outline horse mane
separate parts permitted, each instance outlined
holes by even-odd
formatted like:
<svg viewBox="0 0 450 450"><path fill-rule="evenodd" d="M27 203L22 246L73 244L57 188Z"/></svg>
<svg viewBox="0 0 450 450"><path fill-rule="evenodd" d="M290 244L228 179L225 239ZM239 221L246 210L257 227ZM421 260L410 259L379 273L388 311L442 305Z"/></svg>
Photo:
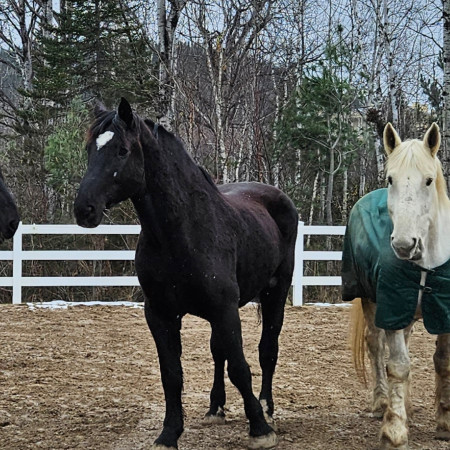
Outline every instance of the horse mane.
<svg viewBox="0 0 450 450"><path fill-rule="evenodd" d="M436 173L436 188L439 202L449 201L446 184L444 177L440 160L436 156L432 157L429 150L424 146L423 141L416 139L403 141L388 157L386 163L386 172L393 171L397 171L402 172L410 169L419 171L424 174Z"/></svg>
<svg viewBox="0 0 450 450"><path fill-rule="evenodd" d="M154 135L157 134L157 138L163 138L161 139L167 138L172 139L176 144L181 146L184 150L184 145L180 139L174 134L166 129L164 126L157 122L152 121L151 119L146 118L141 120L143 120L143 121Z"/></svg>
<svg viewBox="0 0 450 450"><path fill-rule="evenodd" d="M209 185L218 191L218 188L208 172L194 161L191 156L185 149L183 142L175 135L164 128L164 126L147 118L142 118L137 114L133 112L136 126L141 129L144 124L155 138L160 141L170 140L173 143L181 148L185 154L198 168ZM112 131L120 138L123 139L125 131L125 129L121 120L117 118L117 114L115 110L110 111L102 109L95 116L94 121L87 132L86 141L89 142L95 137L100 135L112 127Z"/></svg>
<svg viewBox="0 0 450 450"><path fill-rule="evenodd" d="M104 132L110 127L112 126L115 134L122 138L124 134L124 129L119 120L115 120L116 116L116 111L111 111L103 110L95 116L94 121L88 130L87 135L87 140L88 142L94 137L98 136Z"/></svg>
<svg viewBox="0 0 450 450"><path fill-rule="evenodd" d="M188 158L195 164L211 187L218 191L218 187L206 169L196 163L190 154L187 152L183 143L176 135L169 131L164 128L164 126L147 118L142 120L156 138L156 139L160 140L168 139L172 141L182 149L186 156Z"/></svg>

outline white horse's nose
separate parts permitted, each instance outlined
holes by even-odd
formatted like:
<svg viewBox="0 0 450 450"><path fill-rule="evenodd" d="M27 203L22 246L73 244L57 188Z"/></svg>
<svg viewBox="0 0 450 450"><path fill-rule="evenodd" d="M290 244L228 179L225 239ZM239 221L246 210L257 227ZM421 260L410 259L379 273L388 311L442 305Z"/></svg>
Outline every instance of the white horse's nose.
<svg viewBox="0 0 450 450"><path fill-rule="evenodd" d="M410 259L414 256L415 251L417 247L417 238L413 237L404 237L398 238L392 234L391 239L391 243L392 247L399 258Z"/></svg>

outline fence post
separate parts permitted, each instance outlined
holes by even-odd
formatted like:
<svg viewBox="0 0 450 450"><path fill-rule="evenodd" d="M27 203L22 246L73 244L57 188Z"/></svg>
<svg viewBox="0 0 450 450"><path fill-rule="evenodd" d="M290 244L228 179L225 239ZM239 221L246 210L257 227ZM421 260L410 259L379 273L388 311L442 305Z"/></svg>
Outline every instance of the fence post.
<svg viewBox="0 0 450 450"><path fill-rule="evenodd" d="M295 250L295 262L293 278L293 306L303 306L303 274L304 266L303 268L304 235L304 222L299 221L298 226L298 230L296 243Z"/></svg>
<svg viewBox="0 0 450 450"><path fill-rule="evenodd" d="M13 304L21 304L22 285L21 281L22 275L22 222L20 222L17 230L14 236L13 241L13 267L12 300Z"/></svg>

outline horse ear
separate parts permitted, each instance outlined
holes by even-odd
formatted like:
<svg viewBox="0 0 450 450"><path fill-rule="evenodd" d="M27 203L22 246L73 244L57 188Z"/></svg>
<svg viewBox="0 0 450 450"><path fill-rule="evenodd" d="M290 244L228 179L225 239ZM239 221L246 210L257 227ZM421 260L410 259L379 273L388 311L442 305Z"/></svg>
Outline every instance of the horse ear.
<svg viewBox="0 0 450 450"><path fill-rule="evenodd" d="M106 111L106 109L104 105L99 101L97 101L94 106L94 116L97 117L102 113Z"/></svg>
<svg viewBox="0 0 450 450"><path fill-rule="evenodd" d="M424 137L423 142L426 147L430 149L431 155L434 157L439 149L441 140L441 137L439 127L436 123L433 123L427 131Z"/></svg>
<svg viewBox="0 0 450 450"><path fill-rule="evenodd" d="M121 120L126 124L128 128L131 128L134 120L133 115L132 109L128 101L123 97L122 96L118 109L118 115Z"/></svg>
<svg viewBox="0 0 450 450"><path fill-rule="evenodd" d="M387 123L387 124L384 129L383 136L383 141L385 150L388 155L399 145L400 145L402 141L401 140L398 134L394 128L391 123Z"/></svg>

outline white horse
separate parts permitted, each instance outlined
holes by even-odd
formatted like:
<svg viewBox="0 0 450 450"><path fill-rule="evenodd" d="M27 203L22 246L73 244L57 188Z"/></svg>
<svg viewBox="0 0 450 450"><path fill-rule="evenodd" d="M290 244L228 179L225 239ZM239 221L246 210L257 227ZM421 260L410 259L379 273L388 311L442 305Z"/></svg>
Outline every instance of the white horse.
<svg viewBox="0 0 450 450"><path fill-rule="evenodd" d="M372 368L372 377L374 383L372 409L375 416L383 417L380 437L382 449L408 449L408 400L410 371L410 358L408 352L408 342L415 320L423 317L425 325L433 328L433 318L427 318L428 311L435 305L429 284L433 285L434 268L438 273L444 267L449 267L450 251L450 204L440 162L436 156L440 145L439 127L434 123L428 130L422 140L402 141L392 125L388 124L384 131L384 146L388 156L386 170L388 184L387 195L387 206L392 234L386 236L387 246L395 255L398 267L416 270L416 281L408 281L412 287L417 283L417 291L413 291L411 322L399 329L383 329L376 326L378 319L376 314L381 302L375 302L361 294L361 300L355 300L352 313L352 349L355 366L359 374L365 374L364 357L366 345ZM436 413L437 425L436 438L450 441L450 330L444 326L450 319L444 312L436 316L444 316L443 333L431 331L438 335L434 363L436 374ZM387 276L394 290L403 283L396 269ZM450 289L445 292L437 292L445 308L445 299L450 305ZM396 309L403 299L401 294L391 302L392 308ZM385 344L389 350L387 364L385 360ZM389 317L384 323L391 322Z"/></svg>

